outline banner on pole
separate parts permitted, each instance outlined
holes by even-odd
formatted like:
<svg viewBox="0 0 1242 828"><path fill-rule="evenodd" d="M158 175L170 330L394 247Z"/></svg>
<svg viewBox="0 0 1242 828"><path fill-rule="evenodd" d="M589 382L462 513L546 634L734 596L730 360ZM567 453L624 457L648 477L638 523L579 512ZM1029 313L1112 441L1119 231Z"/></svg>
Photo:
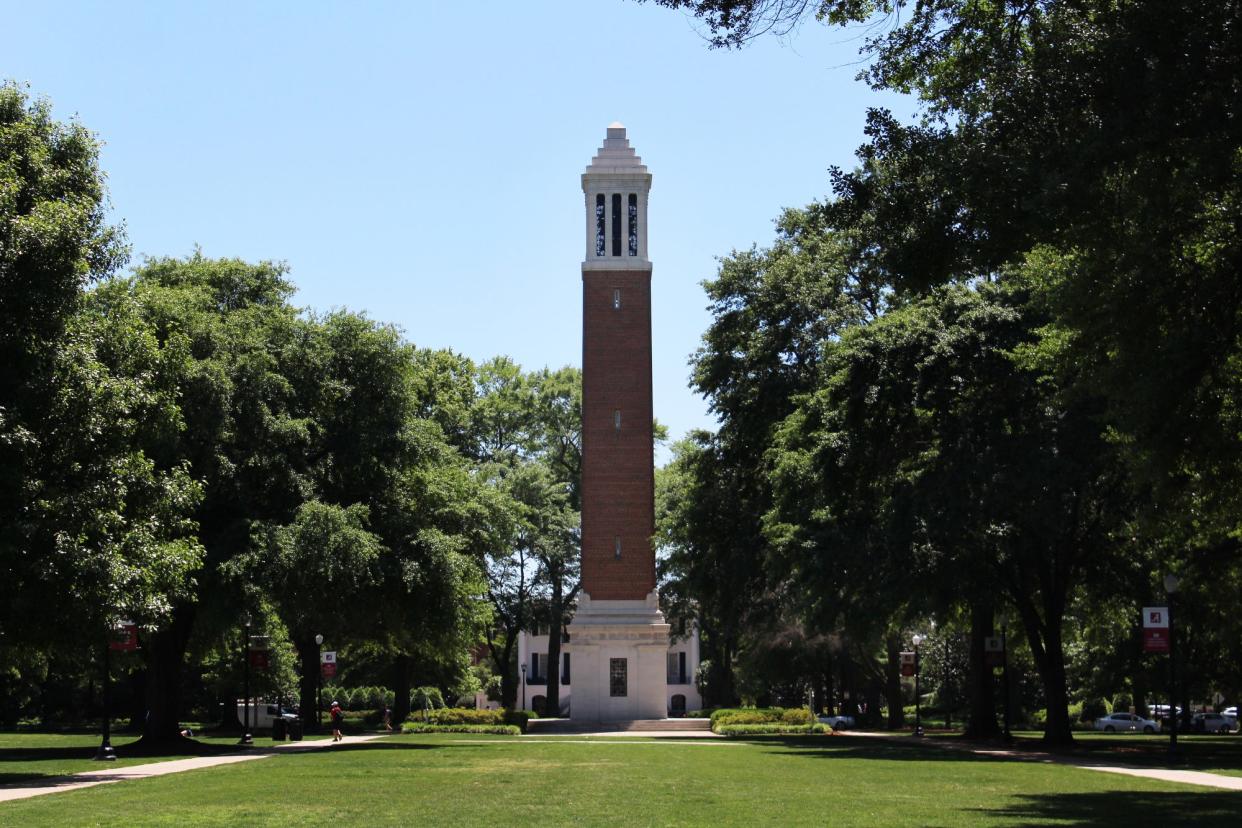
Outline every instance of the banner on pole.
<svg viewBox="0 0 1242 828"><path fill-rule="evenodd" d="M266 649L260 650L256 649L250 651L249 655L250 665L253 669L260 670L267 670L269 667L269 654Z"/></svg>
<svg viewBox="0 0 1242 828"><path fill-rule="evenodd" d="M1005 656L1003 639L998 636L990 636L984 638L984 656L985 664L990 667L999 667L1003 666Z"/></svg>
<svg viewBox="0 0 1242 828"><path fill-rule="evenodd" d="M321 673L324 678L333 678L336 674L337 668L336 651L326 651L321 653Z"/></svg>
<svg viewBox="0 0 1242 828"><path fill-rule="evenodd" d="M133 651L138 649L137 625L130 621L121 621L112 629L108 648L115 651Z"/></svg>
<svg viewBox="0 0 1242 828"><path fill-rule="evenodd" d="M1161 607L1146 607L1142 608L1143 618L1143 651L1149 653L1170 653L1169 623L1168 608L1161 605Z"/></svg>
<svg viewBox="0 0 1242 828"><path fill-rule="evenodd" d="M900 652L900 659L901 675L904 677L913 677L915 674L915 652Z"/></svg>

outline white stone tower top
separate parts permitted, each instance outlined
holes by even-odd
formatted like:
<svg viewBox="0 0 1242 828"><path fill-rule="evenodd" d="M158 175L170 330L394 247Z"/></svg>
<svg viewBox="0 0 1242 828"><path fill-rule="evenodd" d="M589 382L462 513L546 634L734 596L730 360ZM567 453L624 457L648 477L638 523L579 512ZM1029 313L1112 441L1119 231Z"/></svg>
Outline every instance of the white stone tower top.
<svg viewBox="0 0 1242 828"><path fill-rule="evenodd" d="M585 198L586 228L586 252L583 264L583 270L651 270L647 247L647 206L652 177L626 137L626 129L620 122L614 122L608 126L604 143L581 176Z"/></svg>

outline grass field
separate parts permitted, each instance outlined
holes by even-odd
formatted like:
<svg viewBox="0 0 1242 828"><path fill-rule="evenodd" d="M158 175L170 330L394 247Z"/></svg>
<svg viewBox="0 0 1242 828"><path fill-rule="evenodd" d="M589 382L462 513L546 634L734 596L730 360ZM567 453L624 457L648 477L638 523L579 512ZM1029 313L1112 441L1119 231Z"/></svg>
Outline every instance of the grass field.
<svg viewBox="0 0 1242 828"><path fill-rule="evenodd" d="M817 825L914 826L1157 825L1236 826L1242 823L1242 794L1126 777L1046 763L987 759L931 747L856 737L777 738L740 741L472 737L412 735L52 795L0 805L0 825L392 825L415 824L446 825Z"/></svg>

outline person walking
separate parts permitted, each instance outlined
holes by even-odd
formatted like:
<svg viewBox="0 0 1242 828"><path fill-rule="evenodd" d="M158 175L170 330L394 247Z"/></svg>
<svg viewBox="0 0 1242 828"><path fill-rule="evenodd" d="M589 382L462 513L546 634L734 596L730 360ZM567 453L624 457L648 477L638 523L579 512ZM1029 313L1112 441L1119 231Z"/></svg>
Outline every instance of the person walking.
<svg viewBox="0 0 1242 828"><path fill-rule="evenodd" d="M385 704L383 711L382 721L388 733L393 733L393 728L391 722L391 709Z"/></svg>
<svg viewBox="0 0 1242 828"><path fill-rule="evenodd" d="M330 714L333 733L333 741L337 742L341 741L343 737L341 731L343 723L343 712L338 701L333 701L330 710Z"/></svg>

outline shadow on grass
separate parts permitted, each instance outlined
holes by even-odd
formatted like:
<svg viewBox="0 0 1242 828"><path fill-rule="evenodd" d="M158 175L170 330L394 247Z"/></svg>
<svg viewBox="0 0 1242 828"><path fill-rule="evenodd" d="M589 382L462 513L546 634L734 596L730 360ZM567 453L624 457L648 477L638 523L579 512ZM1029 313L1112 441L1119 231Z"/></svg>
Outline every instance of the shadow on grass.
<svg viewBox="0 0 1242 828"><path fill-rule="evenodd" d="M1064 793L1045 795L1020 794L1011 799L1011 804L998 808L977 809L991 817L1011 820L1018 825L1193 825L1197 828L1236 828L1242 820L1242 796L1232 793L1166 793L1105 792L1101 793Z"/></svg>

